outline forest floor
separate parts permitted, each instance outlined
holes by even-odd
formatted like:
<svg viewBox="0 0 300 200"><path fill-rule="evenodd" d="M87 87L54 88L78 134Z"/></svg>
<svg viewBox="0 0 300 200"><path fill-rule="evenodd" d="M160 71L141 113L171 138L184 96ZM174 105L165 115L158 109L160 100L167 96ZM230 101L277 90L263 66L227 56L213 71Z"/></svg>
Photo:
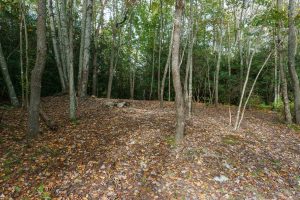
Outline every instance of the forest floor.
<svg viewBox="0 0 300 200"><path fill-rule="evenodd" d="M229 124L228 106L221 106L217 108L203 104L195 104L193 118L188 122L184 143L176 148L174 143L175 115L173 103L166 103L164 109L160 109L158 101L130 101L130 106L122 108L114 107L110 108L105 105L107 100L90 97L79 103L78 120L70 123L68 117L68 97L45 97L42 106L45 112L60 126L56 132L51 131L42 123L42 134L36 140L27 142L26 137L26 130L27 114L21 109L0 108L0 199L154 199L300 199L300 132L294 127L288 127L281 122L277 114L271 111L248 110L240 130L235 132Z"/></svg>

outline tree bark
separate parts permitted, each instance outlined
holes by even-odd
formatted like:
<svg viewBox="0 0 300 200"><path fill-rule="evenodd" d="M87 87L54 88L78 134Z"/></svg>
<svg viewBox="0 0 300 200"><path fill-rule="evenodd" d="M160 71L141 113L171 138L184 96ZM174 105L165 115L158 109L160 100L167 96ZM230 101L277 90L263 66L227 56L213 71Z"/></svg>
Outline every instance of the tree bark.
<svg viewBox="0 0 300 200"><path fill-rule="evenodd" d="M13 106L19 106L19 102L16 96L16 94L11 80L10 77L8 70L7 65L3 52L1 42L0 45L0 61L2 74L5 82L8 89L8 93L10 98L10 100Z"/></svg>
<svg viewBox="0 0 300 200"><path fill-rule="evenodd" d="M256 76L256 77L253 83L248 95L243 107L241 114L241 116L238 123L237 128L237 129L240 128L241 123L243 119L246 107L248 103L254 89L256 83L262 71L266 65L271 56L273 52L273 50L268 56L263 64L260 69ZM252 62L251 60L250 62Z"/></svg>
<svg viewBox="0 0 300 200"><path fill-rule="evenodd" d="M92 18L93 4L93 0L86 0L87 2L87 10L87 14L85 27L84 42L83 62L82 65L82 74L81 89L79 94L81 98L87 96L87 91L89 72L89 66L90 52L91 34Z"/></svg>
<svg viewBox="0 0 300 200"><path fill-rule="evenodd" d="M97 58L97 54L98 53L94 52L93 59L93 75L92 79L93 77L92 90L92 94L95 96L97 96L97 92L98 78L98 67Z"/></svg>
<svg viewBox="0 0 300 200"><path fill-rule="evenodd" d="M176 3L174 19L173 43L172 52L172 67L173 83L175 92L176 114L176 121L177 119L176 128L176 132L175 137L176 143L177 143L181 142L184 136L185 124L185 115L184 102L182 89L180 77L179 58L180 39L181 25L181 19L185 4L185 0L176 0Z"/></svg>
<svg viewBox="0 0 300 200"><path fill-rule="evenodd" d="M172 28L171 37L169 48L169 51L166 64L164 70L164 72L162 82L160 93L160 107L163 108L164 94L165 82L169 66L170 66L171 57L172 53L173 37L173 30Z"/></svg>
<svg viewBox="0 0 300 200"><path fill-rule="evenodd" d="M83 4L82 8L82 12L81 29L81 34L79 58L78 75L78 92L80 96L81 94L82 85L82 81L83 63L84 52L85 40L86 29L87 9L87 0L82 0L82 4Z"/></svg>
<svg viewBox="0 0 300 200"><path fill-rule="evenodd" d="M65 92L67 88L66 87L66 80L64 79L62 67L60 55L59 48L58 48L56 32L55 27L55 20L54 16L52 0L48 0L48 4L50 19L50 25L52 41L55 58L56 63L58 70L61 84L62 90L62 92Z"/></svg>
<svg viewBox="0 0 300 200"><path fill-rule="evenodd" d="M155 42L156 36L154 36L153 43L152 59L152 64L151 79L150 92L149 96L149 100L153 99L152 98L153 89L154 75L155 58Z"/></svg>
<svg viewBox="0 0 300 200"><path fill-rule="evenodd" d="M247 73L243 86L242 92L241 94L238 108L236 118L234 129L235 130L237 130L239 127L240 118L241 110L243 103L244 98L247 86L250 73L251 65L252 67L252 62L255 52L255 50L254 50L251 55L250 58L248 65ZM250 46L249 47L250 49Z"/></svg>
<svg viewBox="0 0 300 200"><path fill-rule="evenodd" d="M277 46L279 65L280 74L281 84L281 89L283 100L284 105L284 109L285 121L289 124L293 123L292 122L292 117L290 109L290 105L288 96L288 92L286 74L286 67L284 66L283 59L283 46L282 41L281 30L283 26L283 24L282 20L280 20L278 25L277 34ZM277 7L280 12L283 10L283 5L282 0L277 0Z"/></svg>
<svg viewBox="0 0 300 200"><path fill-rule="evenodd" d="M38 0L38 7L37 30L37 54L35 65L32 71L31 76L31 92L30 97L29 114L28 129L28 133L29 137L36 137L39 132L39 111L40 103L41 85L42 75L44 70L46 58L47 49L46 42L46 0Z"/></svg>
<svg viewBox="0 0 300 200"><path fill-rule="evenodd" d="M163 11L162 13L163 4L162 0L160 0L160 21L159 38L159 47L158 64L158 77L157 81L158 80L157 84L158 88L157 90L158 96L158 100L162 100L160 99L162 98L160 93L161 91L160 87L161 87L160 83L161 79L161 56L162 46L162 42L163 30L162 32L163 26Z"/></svg>
<svg viewBox="0 0 300 200"><path fill-rule="evenodd" d="M297 73L295 66L296 45L296 39L295 18L295 1L293 0L289 0L288 24L289 25L288 42L288 64L293 86L294 98L294 104L296 123L300 125L300 90L299 81Z"/></svg>
<svg viewBox="0 0 300 200"><path fill-rule="evenodd" d="M219 102L219 79L220 67L222 52L222 48L223 38L222 33L223 35L223 17L221 17L221 20L219 30L219 38L218 53L216 69L215 86L215 98L214 100L215 106L218 106ZM223 13L223 6L224 2L221 0L220 3L221 4L220 6Z"/></svg>
<svg viewBox="0 0 300 200"><path fill-rule="evenodd" d="M73 53L74 49L73 44L74 37L73 34L74 30L73 25L73 16L74 4L73 0L68 0L69 21L68 32L68 53L67 51L68 58L69 78L69 95L70 101L69 110L70 118L72 121L76 120L76 95L74 77L74 57Z"/></svg>
<svg viewBox="0 0 300 200"><path fill-rule="evenodd" d="M116 43L116 37L117 26L116 28L117 20L117 14L116 1L114 0L113 4L113 8L114 22L112 25L112 37L111 54L110 63L109 72L109 76L107 92L107 98L110 99L111 97L112 85L115 65L116 63L115 59Z"/></svg>
<svg viewBox="0 0 300 200"><path fill-rule="evenodd" d="M59 1L56 1L56 19L58 30L58 45L61 55L60 55L62 67L63 75L67 88L68 86L68 82L69 80L68 75L69 75L67 71L67 59L65 43L65 36L63 33L64 29L62 27L63 25L62 20L63 18L61 13L62 13L61 5L62 1L59 4Z"/></svg>

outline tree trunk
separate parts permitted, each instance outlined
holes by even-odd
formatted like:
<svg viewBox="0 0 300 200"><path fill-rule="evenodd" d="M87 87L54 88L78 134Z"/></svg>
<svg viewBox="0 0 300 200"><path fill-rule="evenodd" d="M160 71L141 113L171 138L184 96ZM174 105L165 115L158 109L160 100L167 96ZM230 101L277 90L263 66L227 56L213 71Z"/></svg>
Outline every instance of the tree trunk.
<svg viewBox="0 0 300 200"><path fill-rule="evenodd" d="M214 102L217 107L219 103L219 79L220 67L222 52L222 48L223 38L222 33L223 35L223 16L221 19L219 30L219 40L218 53L216 69L215 86L215 97ZM220 2L221 5L220 6L222 9L222 13L223 11L223 4L224 4L222 0Z"/></svg>
<svg viewBox="0 0 300 200"><path fill-rule="evenodd" d="M246 107L248 103L254 89L256 83L262 71L266 65L271 56L273 52L273 50L268 56L263 64L260 69L256 76L256 77L249 92L249 93L245 102L242 110L240 119L238 120L238 124L236 129L240 128L241 123L243 119ZM253 60L250 60L250 66L252 61ZM249 74L248 74L246 78L247 80Z"/></svg>
<svg viewBox="0 0 300 200"><path fill-rule="evenodd" d="M98 78L98 69L97 58L97 54L98 53L94 52L93 59L93 79L92 90L92 94L95 96L97 96L97 92Z"/></svg>
<svg viewBox="0 0 300 200"><path fill-rule="evenodd" d="M292 122L292 117L290 109L288 94L287 82L286 75L286 69L283 62L283 47L281 34L281 30L283 26L283 24L282 20L280 20L278 26L279 26L277 30L277 42L278 42L277 46L279 65L280 75L281 83L282 97L283 95L284 111L285 119L288 124L291 124ZM279 11L281 12L283 9L283 7L282 0L277 0L277 6Z"/></svg>
<svg viewBox="0 0 300 200"><path fill-rule="evenodd" d="M117 28L116 26L117 22L117 18L116 14L117 10L116 5L116 1L114 0L113 3L113 7L114 23L112 25L112 37L111 54L110 63L109 72L109 76L107 92L107 98L110 99L111 97L112 86L114 71L115 66L116 62L115 60L116 42L116 34Z"/></svg>
<svg viewBox="0 0 300 200"><path fill-rule="evenodd" d="M28 78L29 74L28 76L29 66L29 59L28 50L29 46L28 41L28 33L26 19L24 13L25 12L22 12L23 18L22 16L24 25L25 45L25 57L26 61L25 72L25 104L27 109L29 106L29 80Z"/></svg>
<svg viewBox="0 0 300 200"><path fill-rule="evenodd" d="M162 100L160 99L162 98L160 93L161 92L160 87L161 87L160 83L161 79L161 56L162 46L162 42L163 30L162 32L163 26L163 14L162 7L163 9L163 4L162 0L160 0L160 21L159 38L159 47L158 64L158 83L157 81L158 85L157 84L158 88L158 91L157 89L158 96L158 100Z"/></svg>
<svg viewBox="0 0 300 200"><path fill-rule="evenodd" d="M153 89L154 73L155 57L155 41L156 37L154 36L153 42L153 46L152 59L152 64L151 79L150 92L149 96L149 100L153 99L152 98Z"/></svg>
<svg viewBox="0 0 300 200"><path fill-rule="evenodd" d="M68 12L69 16L68 37L68 51L67 53L68 55L69 80L69 87L70 107L70 118L72 121L76 120L76 95L74 77L74 57L73 53L74 49L73 44L73 31L74 33L73 26L73 11L74 9L73 0L68 0Z"/></svg>
<svg viewBox="0 0 300 200"><path fill-rule="evenodd" d="M97 39L98 38L100 34L100 30L102 30L103 21L104 15L104 8L107 1L105 0L106 1L101 0L101 6L100 21L96 29L94 36L94 47L93 64L93 77L92 90L92 94L95 96L97 96L98 86L98 79L99 71L97 59L98 53L97 53L99 46Z"/></svg>
<svg viewBox="0 0 300 200"><path fill-rule="evenodd" d="M175 92L176 114L177 121L176 126L176 132L175 137L176 143L178 143L182 140L184 136L185 124L185 115L184 102L182 89L180 77L179 58L180 39L181 25L181 19L185 4L185 0L176 0L176 4L174 20L173 42L172 53L172 67L173 83Z"/></svg>
<svg viewBox="0 0 300 200"><path fill-rule="evenodd" d="M295 0L289 0L288 24L289 25L288 44L288 64L293 86L294 98L294 105L296 121L297 124L300 124L300 90L299 81L296 69L295 70L295 65L296 45L296 39L295 18Z"/></svg>
<svg viewBox="0 0 300 200"><path fill-rule="evenodd" d="M85 41L86 28L87 10L87 0L82 0L82 11L81 28L81 34L79 58L78 75L78 80L77 78L78 84L77 82L78 86L77 85L79 95L81 95L82 84L82 80L83 64L84 51Z"/></svg>
<svg viewBox="0 0 300 200"><path fill-rule="evenodd" d="M26 107L25 96L25 88L24 73L23 56L23 3L21 0L20 5L20 27L19 34L20 52L20 64L21 86L22 106L22 107Z"/></svg>
<svg viewBox="0 0 300 200"><path fill-rule="evenodd" d="M53 8L52 0L49 0L48 3L49 12L50 18L50 25L52 41L55 58L55 59L57 66L59 74L62 90L62 92L65 92L67 88L66 87L66 80L64 79L62 67L60 55L59 48L58 48L56 32L55 27L55 22Z"/></svg>
<svg viewBox="0 0 300 200"><path fill-rule="evenodd" d="M31 74L31 92L30 96L29 115L28 131L29 137L36 137L39 132L39 109L40 103L41 85L42 75L44 70L46 59L47 48L46 43L46 0L38 0L38 7L37 30L37 53L36 62Z"/></svg>
<svg viewBox="0 0 300 200"><path fill-rule="evenodd" d="M10 77L8 70L7 65L3 52L1 42L0 45L0 61L2 74L5 82L8 89L8 93L10 98L10 100L13 106L19 106L19 102L16 96L16 94L11 80Z"/></svg>
<svg viewBox="0 0 300 200"><path fill-rule="evenodd" d="M68 75L69 75L67 71L67 59L65 43L65 36L63 33L64 29L61 27L63 26L62 19L63 19L62 15L61 6L58 5L61 5L62 1L59 4L59 1L56 1L56 19L58 30L58 45L61 55L60 54L62 68L64 80L65 80L66 87L68 87L68 82L69 80Z"/></svg>
<svg viewBox="0 0 300 200"><path fill-rule="evenodd" d="M160 93L160 107L163 108L164 94L165 82L169 66L170 66L170 63L172 51L173 34L173 30L172 28L171 37L169 48L169 51L166 64L164 70L164 72L162 82Z"/></svg>
<svg viewBox="0 0 300 200"><path fill-rule="evenodd" d="M84 38L84 50L83 54L82 73L82 79L81 84L80 97L84 97L87 96L87 91L89 72L89 66L90 52L91 34L92 18L93 4L93 0L87 0L87 11L86 24Z"/></svg>
<svg viewBox="0 0 300 200"><path fill-rule="evenodd" d="M244 98L247 86L250 73L251 65L252 67L252 62L255 52L255 50L254 50L251 55L250 58L248 65L247 73L244 84L243 85L242 93L241 94L238 108L236 116L235 127L234 125L234 130L237 130L239 125L240 119L241 110L243 103ZM249 47L250 49L250 46Z"/></svg>
<svg viewBox="0 0 300 200"><path fill-rule="evenodd" d="M65 73L67 77L67 80L69 80L69 72L68 53L69 43L68 34L67 19L66 2L64 1L57 1L55 2L59 2L60 8L60 21L59 21L61 25L61 36L62 50L63 48L62 55L63 55L62 60L65 66Z"/></svg>

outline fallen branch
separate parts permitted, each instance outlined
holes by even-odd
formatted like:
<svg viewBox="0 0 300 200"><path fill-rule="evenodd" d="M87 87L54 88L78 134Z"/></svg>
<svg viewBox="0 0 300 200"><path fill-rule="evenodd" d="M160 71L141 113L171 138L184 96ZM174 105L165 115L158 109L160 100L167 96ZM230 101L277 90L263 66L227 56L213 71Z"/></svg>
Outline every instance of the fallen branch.
<svg viewBox="0 0 300 200"><path fill-rule="evenodd" d="M57 131L58 129L58 125L48 117L46 113L41 109L40 108L39 114L41 118L45 123L50 130L53 131Z"/></svg>

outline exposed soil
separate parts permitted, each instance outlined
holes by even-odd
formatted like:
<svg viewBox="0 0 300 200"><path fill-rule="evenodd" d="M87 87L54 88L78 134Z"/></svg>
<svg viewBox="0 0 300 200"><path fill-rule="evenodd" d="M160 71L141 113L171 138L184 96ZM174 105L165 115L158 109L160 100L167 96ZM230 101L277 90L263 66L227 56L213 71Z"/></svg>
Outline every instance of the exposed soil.
<svg viewBox="0 0 300 200"><path fill-rule="evenodd" d="M44 111L59 125L58 131L52 132L41 122L41 134L36 140L28 141L26 137L27 113L21 109L0 108L0 199L50 199L118 199L300 199L300 135L296 128L290 128L281 123L276 113L269 111L248 110L240 130L235 132L229 124L229 110L228 106L213 107L202 104L195 104L193 117L188 123L183 144L176 147L174 142L175 116L173 103L166 103L164 109L160 109L158 101L129 101L131 106L122 108L105 106L106 99L88 98L79 103L78 120L74 122L68 121L68 97L44 97L42 105Z"/></svg>

